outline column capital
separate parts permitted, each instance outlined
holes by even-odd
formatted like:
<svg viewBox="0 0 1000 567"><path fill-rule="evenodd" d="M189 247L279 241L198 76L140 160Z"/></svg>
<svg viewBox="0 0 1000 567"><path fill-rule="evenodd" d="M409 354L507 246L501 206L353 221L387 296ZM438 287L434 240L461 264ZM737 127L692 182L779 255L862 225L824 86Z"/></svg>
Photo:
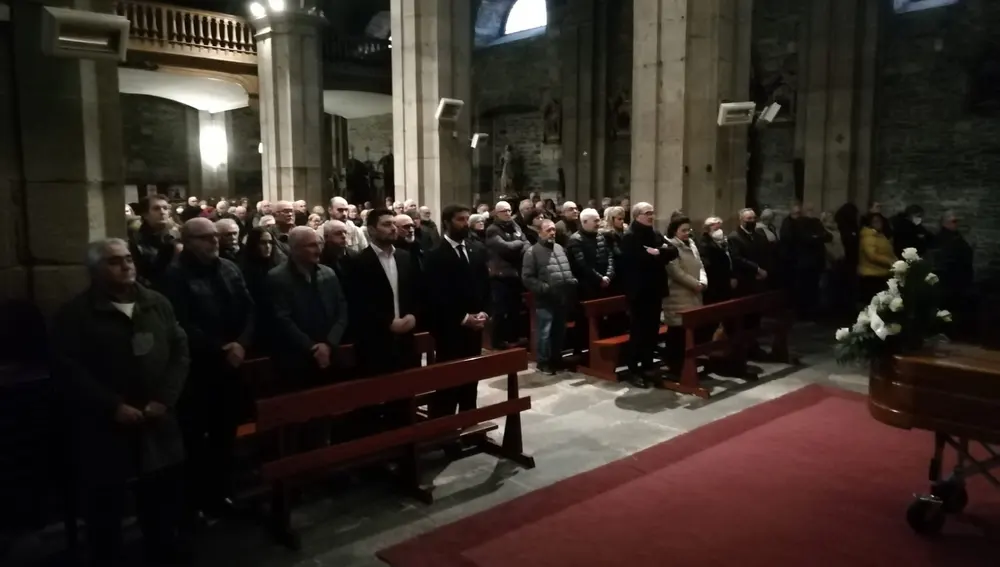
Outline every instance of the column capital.
<svg viewBox="0 0 1000 567"><path fill-rule="evenodd" d="M290 6L277 10L272 7L265 7L261 2L254 2L251 6L251 22L257 30L255 37L258 41L264 40L276 34L290 34L308 32L318 29L328 24L322 10L314 6L308 7Z"/></svg>

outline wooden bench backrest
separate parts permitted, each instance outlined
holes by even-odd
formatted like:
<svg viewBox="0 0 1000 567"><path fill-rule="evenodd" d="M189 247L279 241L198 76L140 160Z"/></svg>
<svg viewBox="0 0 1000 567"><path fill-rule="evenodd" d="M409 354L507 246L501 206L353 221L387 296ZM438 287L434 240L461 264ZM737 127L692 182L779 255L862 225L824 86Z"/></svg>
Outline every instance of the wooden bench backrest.
<svg viewBox="0 0 1000 567"><path fill-rule="evenodd" d="M527 352L523 349L512 349L478 357L412 369L388 375L336 384L264 399L257 402L257 431L262 432L286 425L306 422L313 419L341 414L357 409L409 398L428 392L467 384L497 376L520 372L528 368Z"/></svg>
<svg viewBox="0 0 1000 567"><path fill-rule="evenodd" d="M625 295L620 295L607 298L591 300L581 302L585 314L587 318L594 318L626 312L628 309L628 304Z"/></svg>
<svg viewBox="0 0 1000 567"><path fill-rule="evenodd" d="M777 291L758 294L693 308L678 311L683 326L696 328L720 323L727 320L754 314L761 314L784 308L786 303L784 292Z"/></svg>

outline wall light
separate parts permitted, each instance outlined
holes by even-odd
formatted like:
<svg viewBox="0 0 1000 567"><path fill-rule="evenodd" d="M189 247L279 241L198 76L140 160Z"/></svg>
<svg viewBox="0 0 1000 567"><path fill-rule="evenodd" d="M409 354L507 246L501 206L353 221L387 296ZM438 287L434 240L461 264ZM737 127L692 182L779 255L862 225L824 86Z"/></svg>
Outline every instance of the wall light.
<svg viewBox="0 0 1000 567"><path fill-rule="evenodd" d="M253 2L249 4L249 10L252 18L257 19L262 18L266 16L266 11L263 5L258 2Z"/></svg>
<svg viewBox="0 0 1000 567"><path fill-rule="evenodd" d="M285 3L284 0L268 0L268 3L272 11L279 12L284 11L285 7Z"/></svg>
<svg viewBox="0 0 1000 567"><path fill-rule="evenodd" d="M263 153L263 143L261 142L259 142L258 147L258 153L261 154Z"/></svg>
<svg viewBox="0 0 1000 567"><path fill-rule="evenodd" d="M216 169L222 165L227 163L228 157L228 145L226 133L223 127L214 125L203 128L200 134L200 150L203 165Z"/></svg>

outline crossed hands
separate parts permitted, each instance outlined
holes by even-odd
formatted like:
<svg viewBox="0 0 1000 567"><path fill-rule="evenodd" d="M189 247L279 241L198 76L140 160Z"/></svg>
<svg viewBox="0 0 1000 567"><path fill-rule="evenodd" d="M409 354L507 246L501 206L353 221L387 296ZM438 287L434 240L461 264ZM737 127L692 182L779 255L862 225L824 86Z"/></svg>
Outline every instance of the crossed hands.
<svg viewBox="0 0 1000 567"><path fill-rule="evenodd" d="M395 334L404 334L414 330L416 323L416 319L411 313L403 317L394 319L390 325L390 331Z"/></svg>
<svg viewBox="0 0 1000 567"><path fill-rule="evenodd" d="M483 312L480 312L475 314L468 314L466 319L463 325L472 329L477 330L483 329L490 316Z"/></svg>

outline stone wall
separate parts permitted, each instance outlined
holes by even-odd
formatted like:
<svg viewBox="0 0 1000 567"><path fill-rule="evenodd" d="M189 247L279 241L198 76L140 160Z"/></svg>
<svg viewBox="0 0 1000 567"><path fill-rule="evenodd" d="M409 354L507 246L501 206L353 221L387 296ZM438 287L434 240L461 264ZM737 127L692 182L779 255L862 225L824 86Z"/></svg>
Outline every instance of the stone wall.
<svg viewBox="0 0 1000 567"><path fill-rule="evenodd" d="M805 2L801 0L755 0L753 15L753 47L755 59L755 71L761 74L761 81L768 83L780 76L790 83L798 79L798 58L800 26L804 24ZM795 128L793 111L788 115L788 119L774 124L760 132L760 149L763 165L757 200L761 206L768 206L782 213L786 211L789 202L795 198L794 154Z"/></svg>
<svg viewBox="0 0 1000 567"><path fill-rule="evenodd" d="M380 158L393 152L393 114L386 114L347 120L348 134L348 144L353 158L363 162L370 161L377 163Z"/></svg>
<svg viewBox="0 0 1000 567"><path fill-rule="evenodd" d="M262 195L262 164L259 146L261 138L260 131L260 120L258 111L250 106L228 112L229 128L229 145L228 166L231 188L230 195L237 196L246 196L252 199L260 199Z"/></svg>
<svg viewBox="0 0 1000 567"><path fill-rule="evenodd" d="M142 95L121 94L121 105L126 183L142 185L149 184L178 184L186 186L190 184L189 164L189 136L194 136L194 147L197 147L197 120L193 120L193 129L189 128L188 111L196 112L185 105L161 98Z"/></svg>
<svg viewBox="0 0 1000 567"><path fill-rule="evenodd" d="M954 6L900 15L887 13L883 20L882 49L876 112L875 168L873 198L884 204L884 209L895 213L910 204L921 204L927 211L927 222L935 226L942 211L951 208L957 212L976 251L976 267L981 276L1000 274L1000 191L996 188L1000 175L1000 100L992 113L977 113L970 108L969 85L974 64L986 41L1000 23L1000 4L992 0L970 0Z"/></svg>
<svg viewBox="0 0 1000 567"><path fill-rule="evenodd" d="M480 150L480 165L485 170L491 170L492 185L487 185L484 172L479 192L484 197L492 190L498 190L500 159L507 144L514 148L516 177L514 186L522 191L539 190L554 190L558 189L559 143L546 144L543 140L544 124L541 109L545 91L553 87L551 77L553 48L551 35L546 33L529 38L476 49L473 55L473 92L476 115L474 120L475 130L490 133L489 143Z"/></svg>
<svg viewBox="0 0 1000 567"><path fill-rule="evenodd" d="M608 36L609 53L607 54L608 82L608 97L614 97L624 90L630 93L632 87L633 29L633 0L625 0L621 2L613 2L609 9ZM631 173L631 137L627 135L610 136L607 147L607 188L604 195L617 197L628 190ZM600 104L609 104L609 101L596 101Z"/></svg>

